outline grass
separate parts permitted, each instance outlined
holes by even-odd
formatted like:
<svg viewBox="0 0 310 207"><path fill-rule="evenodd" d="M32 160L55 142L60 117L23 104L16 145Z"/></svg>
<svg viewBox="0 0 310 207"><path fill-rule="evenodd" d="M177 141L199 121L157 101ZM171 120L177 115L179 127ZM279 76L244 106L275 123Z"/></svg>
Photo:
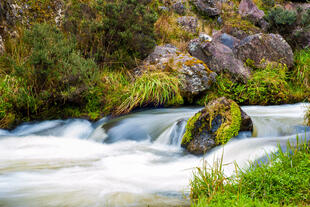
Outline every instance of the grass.
<svg viewBox="0 0 310 207"><path fill-rule="evenodd" d="M248 169L244 170L239 170L235 177L226 177L223 172L223 165L222 161L216 163L211 168L204 164L202 168L197 168L191 182L191 197L193 201L192 207L209 206L297 206L308 206L310 203L310 151L309 144L304 140L300 142L297 137L297 143L296 147L288 143L287 149L284 153L279 146L279 151L268 156L268 162L262 163L252 163Z"/></svg>

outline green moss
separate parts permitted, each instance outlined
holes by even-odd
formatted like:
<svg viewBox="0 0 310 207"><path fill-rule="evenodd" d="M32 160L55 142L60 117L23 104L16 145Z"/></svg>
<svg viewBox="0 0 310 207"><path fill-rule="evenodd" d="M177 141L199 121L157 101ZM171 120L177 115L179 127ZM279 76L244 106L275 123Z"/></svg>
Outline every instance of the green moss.
<svg viewBox="0 0 310 207"><path fill-rule="evenodd" d="M186 145L190 143L190 142L193 138L192 133L195 128L195 123L200 116L201 116L201 112L196 113L193 117L191 117L188 121L186 127L186 131L182 139L181 145Z"/></svg>
<svg viewBox="0 0 310 207"><path fill-rule="evenodd" d="M241 114L240 107L234 102L232 102L228 113L226 112L225 116L223 116L226 120L217 131L216 134L216 138L215 140L217 144L224 144L228 142L231 138L238 135L240 129L241 121Z"/></svg>

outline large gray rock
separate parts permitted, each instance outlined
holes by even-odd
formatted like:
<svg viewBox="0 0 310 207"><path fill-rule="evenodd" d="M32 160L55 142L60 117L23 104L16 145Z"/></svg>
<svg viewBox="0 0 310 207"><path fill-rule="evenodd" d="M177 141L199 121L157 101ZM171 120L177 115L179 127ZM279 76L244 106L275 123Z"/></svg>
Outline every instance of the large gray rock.
<svg viewBox="0 0 310 207"><path fill-rule="evenodd" d="M253 23L259 26L264 30L266 31L268 29L268 25L267 21L265 21L263 17L265 16L264 12L258 8L252 0L242 0L239 5L239 13L243 18L247 19Z"/></svg>
<svg viewBox="0 0 310 207"><path fill-rule="evenodd" d="M185 30L192 33L197 33L198 21L199 20L195 17L191 16L182 16L177 19L178 24Z"/></svg>
<svg viewBox="0 0 310 207"><path fill-rule="evenodd" d="M215 80L216 74L210 70L208 68L203 62L196 58L186 54L181 53L177 48L171 45L165 45L163 46L157 46L152 54L151 53L145 61L144 65L141 69L154 70L159 70L163 71L167 70L171 70L175 71L183 83L181 89L181 93L187 97L190 98L203 92L210 88L212 84Z"/></svg>
<svg viewBox="0 0 310 207"><path fill-rule="evenodd" d="M254 23L258 23L264 16L265 15L263 11L258 9L258 8L252 0L242 0L239 5L239 14L243 17L248 19Z"/></svg>
<svg viewBox="0 0 310 207"><path fill-rule="evenodd" d="M231 49L232 49L240 43L240 40L237 38L226 33L222 33L220 30L219 32L215 33L212 37L214 41L217 41L223 44Z"/></svg>
<svg viewBox="0 0 310 207"><path fill-rule="evenodd" d="M289 67L293 67L294 62L293 52L289 44L283 39L281 35L277 34L264 34L260 33L260 34L251 35L245 38L234 48L234 52L237 58L245 62L249 59L254 61L254 65L257 67L264 67L267 62L275 62L285 64ZM264 63L261 61L264 60Z"/></svg>
<svg viewBox="0 0 310 207"><path fill-rule="evenodd" d="M232 100L223 97L212 101L208 103L208 105L188 120L186 127L186 131L182 139L181 146L187 149L188 152L198 155L206 153L209 150L218 145L224 144L228 142L231 138L238 135L239 131L244 130L253 131L253 125L251 120L241 108Z"/></svg>
<svg viewBox="0 0 310 207"><path fill-rule="evenodd" d="M218 41L214 40L210 41L206 41L201 38L191 40L188 46L188 50L191 55L201 60L213 71L219 74L221 73L228 72L236 78L239 79L246 81L249 77L250 79L251 74L250 70L246 67L245 67L243 62L235 57L232 49Z"/></svg>
<svg viewBox="0 0 310 207"><path fill-rule="evenodd" d="M213 17L214 16L218 16L220 14L220 10L217 7L216 2L218 1L214 0L192 0L192 1L199 13L200 13L205 16Z"/></svg>

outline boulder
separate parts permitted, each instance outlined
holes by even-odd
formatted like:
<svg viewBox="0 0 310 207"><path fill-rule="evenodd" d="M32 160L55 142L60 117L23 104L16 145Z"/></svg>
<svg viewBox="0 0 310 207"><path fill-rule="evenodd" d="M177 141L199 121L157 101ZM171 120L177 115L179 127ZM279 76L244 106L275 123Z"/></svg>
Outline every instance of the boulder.
<svg viewBox="0 0 310 207"><path fill-rule="evenodd" d="M220 14L220 10L217 7L216 2L218 1L214 0L193 0L192 2L198 11L198 12L204 16L215 17L213 16L218 16Z"/></svg>
<svg viewBox="0 0 310 207"><path fill-rule="evenodd" d="M182 16L177 19L178 24L185 30L192 33L197 33L198 21L199 20L195 17L191 16Z"/></svg>
<svg viewBox="0 0 310 207"><path fill-rule="evenodd" d="M176 72L178 76L183 82L181 89L181 93L190 99L190 98L203 92L210 88L213 82L215 81L216 73L212 72L203 62L196 58L186 54L181 53L175 46L169 45L157 46L154 51L146 59L142 67L142 70L153 70L172 71Z"/></svg>
<svg viewBox="0 0 310 207"><path fill-rule="evenodd" d="M188 50L191 55L201 60L213 71L217 73L229 72L234 77L245 81L250 78L251 74L250 70L246 67L245 67L243 62L235 57L232 49L218 41L214 40L205 40L201 38L200 34L200 38L189 41Z"/></svg>
<svg viewBox="0 0 310 207"><path fill-rule="evenodd" d="M217 41L223 44L231 49L232 49L239 44L240 40L235 37L232 36L226 33L222 33L221 31L217 32L213 35L213 40L216 41Z"/></svg>
<svg viewBox="0 0 310 207"><path fill-rule="evenodd" d="M184 15L186 11L186 8L184 0L178 0L172 3L172 9L177 13L181 15Z"/></svg>
<svg viewBox="0 0 310 207"><path fill-rule="evenodd" d="M265 14L264 13L263 11L258 9L258 8L252 0L242 0L239 5L239 13L241 16L242 17L247 19L253 23L256 24L260 22L263 18Z"/></svg>
<svg viewBox="0 0 310 207"><path fill-rule="evenodd" d="M289 67L293 67L294 62L293 52L289 44L283 39L281 35L277 34L268 34L258 33L260 34L251 35L245 38L234 48L234 52L237 58L245 62L249 59L253 61L255 67L264 67L266 62L275 62L285 64Z"/></svg>
<svg viewBox="0 0 310 207"><path fill-rule="evenodd" d="M233 137L238 135L239 131L243 129L253 131L253 125L251 120L233 100L222 97L209 102L207 106L192 117L188 120L185 133L182 139L181 146L191 153L197 155L205 154L209 150L216 146L221 145L226 143ZM247 118L246 122L244 119Z"/></svg>

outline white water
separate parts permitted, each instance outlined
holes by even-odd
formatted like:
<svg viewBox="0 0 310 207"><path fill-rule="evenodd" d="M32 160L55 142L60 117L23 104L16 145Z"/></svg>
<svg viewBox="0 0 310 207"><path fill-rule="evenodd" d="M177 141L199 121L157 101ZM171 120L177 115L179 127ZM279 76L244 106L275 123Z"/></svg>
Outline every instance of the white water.
<svg viewBox="0 0 310 207"><path fill-rule="evenodd" d="M217 147L203 157L197 157L186 153L180 146L181 139L187 119L199 110L199 108L161 109L142 112L109 121L105 119L97 123L91 123L85 120L47 121L39 123L25 124L12 131L0 130L0 207L64 207L165 206L187 206L190 202L183 197L189 193L189 182L194 168L202 165L203 159L211 163L222 156L225 164L225 172L228 176L234 172L234 161L241 167L246 167L248 162L262 158L268 153L276 151L279 144L284 147L288 140L296 142L296 135L310 139L310 133L306 134L303 126L303 118L306 104L271 106L266 107L256 106L242 107L252 117L255 127L254 137L245 132L222 147Z"/></svg>

